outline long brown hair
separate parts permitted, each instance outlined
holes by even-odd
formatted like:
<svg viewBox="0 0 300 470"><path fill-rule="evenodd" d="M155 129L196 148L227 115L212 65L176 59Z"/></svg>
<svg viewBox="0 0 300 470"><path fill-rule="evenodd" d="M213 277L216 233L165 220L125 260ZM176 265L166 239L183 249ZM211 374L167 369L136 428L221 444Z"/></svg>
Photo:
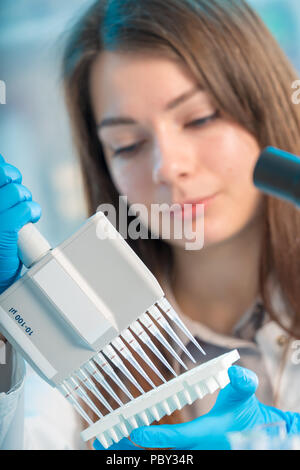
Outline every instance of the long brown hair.
<svg viewBox="0 0 300 470"><path fill-rule="evenodd" d="M300 156L300 108L293 104L291 98L291 85L298 75L275 40L259 17L244 0L97 0L70 30L63 60L63 76L67 106L70 114L74 137L78 150L83 177L88 215L92 215L101 203L113 203L118 211L118 193L114 185L105 161L103 150L97 134L90 99L88 83L91 66L96 56L104 50L123 52L153 52L182 61L190 70L203 88L209 92L218 109L230 117L255 136L261 148L272 145ZM291 205L271 197L265 197L265 229L260 274L260 289L267 312L286 329L288 324L283 323L281 312L275 309L271 299L272 291L268 281L271 273L280 287L286 304L284 310L288 312L295 325L300 323L300 213ZM154 274L161 272L164 266L172 267L172 252L169 245L162 240L128 240L135 251Z"/></svg>

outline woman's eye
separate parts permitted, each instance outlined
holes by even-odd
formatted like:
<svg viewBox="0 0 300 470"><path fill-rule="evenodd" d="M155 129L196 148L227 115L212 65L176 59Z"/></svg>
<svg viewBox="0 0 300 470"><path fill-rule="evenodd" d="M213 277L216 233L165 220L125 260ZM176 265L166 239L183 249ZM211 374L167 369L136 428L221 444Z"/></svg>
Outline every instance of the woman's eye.
<svg viewBox="0 0 300 470"><path fill-rule="evenodd" d="M133 154L137 149L140 144L141 143L137 143L130 146L117 149L114 152L114 156L122 154L131 153Z"/></svg>
<svg viewBox="0 0 300 470"><path fill-rule="evenodd" d="M219 115L219 111L217 111L210 115L193 121L187 124L186 127L200 127L206 123L215 119L220 116ZM120 148L115 150L113 154L113 156L121 155L126 154L134 154L142 143L143 142L139 142L135 144L133 144L130 146Z"/></svg>
<svg viewBox="0 0 300 470"><path fill-rule="evenodd" d="M187 124L186 127L199 127L210 121L211 121L219 117L219 111L217 111L210 115L193 121Z"/></svg>

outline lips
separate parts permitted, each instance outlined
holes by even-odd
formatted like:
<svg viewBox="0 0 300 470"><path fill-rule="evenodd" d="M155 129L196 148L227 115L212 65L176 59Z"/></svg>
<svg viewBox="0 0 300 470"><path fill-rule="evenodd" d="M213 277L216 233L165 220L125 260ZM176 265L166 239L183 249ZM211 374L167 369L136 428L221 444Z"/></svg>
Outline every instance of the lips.
<svg viewBox="0 0 300 470"><path fill-rule="evenodd" d="M188 200L181 202L177 202L177 204L180 204L183 208L184 204L190 204L194 205L199 204L203 204L214 197L215 194L208 196L197 199L192 200Z"/></svg>
<svg viewBox="0 0 300 470"><path fill-rule="evenodd" d="M194 205L192 206L199 204L203 204L207 203L211 200L216 196L216 193L214 193L214 194L196 199L190 200L181 201L173 202L173 204L179 204L182 208L183 209L185 204Z"/></svg>
<svg viewBox="0 0 300 470"><path fill-rule="evenodd" d="M170 211L175 215L173 216L178 216L184 218L194 218L198 215L197 208L200 204L205 206L204 207L208 206L210 202L214 199L217 193L212 194L212 195L199 198L200 199L187 200L178 202L174 202L171 204L179 204L180 208Z"/></svg>

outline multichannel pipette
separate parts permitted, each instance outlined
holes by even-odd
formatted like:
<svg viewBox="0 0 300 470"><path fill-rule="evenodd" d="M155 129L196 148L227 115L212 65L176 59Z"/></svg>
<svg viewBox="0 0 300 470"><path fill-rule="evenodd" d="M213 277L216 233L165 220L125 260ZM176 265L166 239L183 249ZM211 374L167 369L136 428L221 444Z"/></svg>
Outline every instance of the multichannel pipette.
<svg viewBox="0 0 300 470"><path fill-rule="evenodd" d="M90 426L94 426L93 412L97 422L106 424L101 429L100 437L106 446L113 440L117 441L140 423L148 424L203 395L204 391L211 391L210 382L222 386L226 382L223 373L229 363L221 360L223 379L216 380L216 363L211 361L206 363L204 379L201 365L189 371L181 355L195 364L194 358L176 332L175 327L204 354L203 349L186 327L166 298L159 283L102 212L98 212L85 222L77 232L56 248L52 248L32 223L27 225L19 231L19 256L29 270L0 296L0 330L36 371L43 378L52 386L56 387L75 408ZM188 371L179 376L175 373L174 361ZM175 377L168 381L164 374L166 369ZM141 378L152 388L147 392L141 383ZM154 384L154 377L161 381L160 385ZM182 353L174 351L175 343ZM155 344L154 339L160 343L160 349ZM153 372L150 378L146 368ZM231 361L236 360L237 356L231 356ZM125 396L121 397L120 390Z"/></svg>

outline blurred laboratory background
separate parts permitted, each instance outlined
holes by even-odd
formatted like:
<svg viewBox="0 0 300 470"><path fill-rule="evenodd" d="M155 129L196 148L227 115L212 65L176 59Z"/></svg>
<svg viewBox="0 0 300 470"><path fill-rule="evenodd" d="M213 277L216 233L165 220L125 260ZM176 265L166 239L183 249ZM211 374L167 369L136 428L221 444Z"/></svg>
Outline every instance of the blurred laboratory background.
<svg viewBox="0 0 300 470"><path fill-rule="evenodd" d="M84 201L82 184L69 126L69 122L64 103L60 73L60 63L65 34L75 20L95 0L0 0L0 79L6 83L6 105L0 105L0 127L1 131L0 152L8 162L18 167L23 175L23 183L31 190L33 197L42 207L43 216L37 225L54 247L76 230L87 216ZM269 27L299 72L300 79L300 15L299 0L249 0Z"/></svg>

